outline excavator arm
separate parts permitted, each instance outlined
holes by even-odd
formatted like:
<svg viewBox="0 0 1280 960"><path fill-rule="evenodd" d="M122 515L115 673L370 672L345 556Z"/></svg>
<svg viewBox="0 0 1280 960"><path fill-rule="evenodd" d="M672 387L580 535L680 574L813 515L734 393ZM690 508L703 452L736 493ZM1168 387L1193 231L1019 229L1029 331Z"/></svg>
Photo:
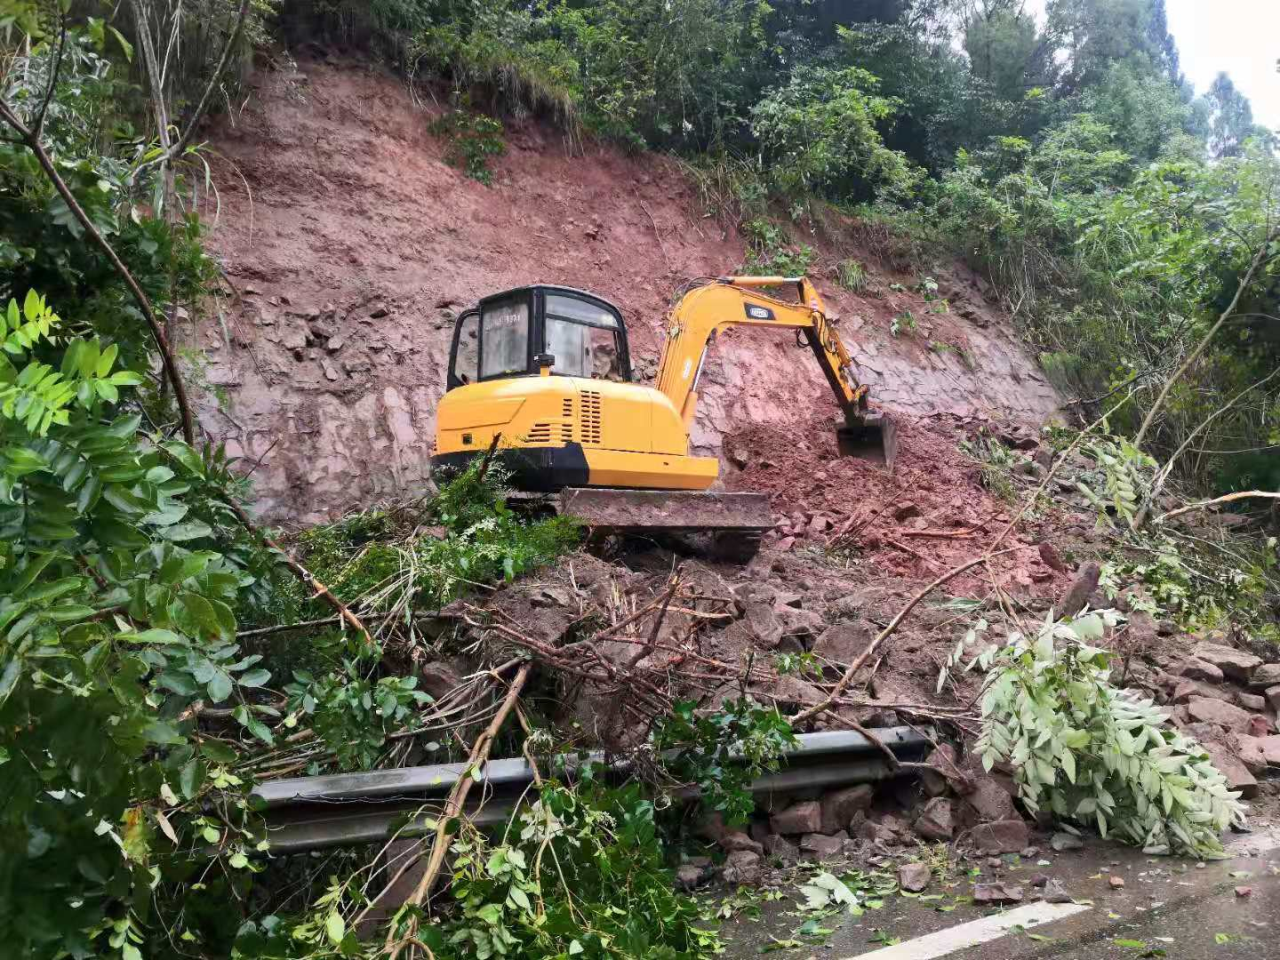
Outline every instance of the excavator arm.
<svg viewBox="0 0 1280 960"><path fill-rule="evenodd" d="M672 311L655 386L669 398L682 417L687 432L692 423L698 399L698 384L708 349L720 331L732 326L767 327L799 330L813 352L843 412L845 423L838 431L839 453L891 463L894 452L893 425L867 408L867 388L854 376L852 359L835 328L814 285L806 277L726 277L688 291ZM784 301L763 292L761 288L794 285L799 295L799 302Z"/></svg>

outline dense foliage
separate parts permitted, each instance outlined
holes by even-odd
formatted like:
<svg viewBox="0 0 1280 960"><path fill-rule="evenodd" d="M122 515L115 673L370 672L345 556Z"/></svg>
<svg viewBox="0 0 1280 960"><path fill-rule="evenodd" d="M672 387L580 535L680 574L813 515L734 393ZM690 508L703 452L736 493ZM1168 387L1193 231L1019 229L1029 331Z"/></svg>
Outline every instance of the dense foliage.
<svg viewBox="0 0 1280 960"><path fill-rule="evenodd" d="M217 109L235 104L256 48L280 55L319 38L384 57L412 81L446 88L451 108L434 123L454 163L487 184L508 117L537 112L561 124L571 145L588 136L681 153L710 207L741 228L750 268L791 275L810 269L824 214L834 208L893 233L918 258L962 256L992 279L1057 382L1085 398L1129 391L1137 401L1113 408L1109 429L1127 435L1090 444L1096 474L1081 481L1111 528L1138 527L1170 476L1221 489L1275 484L1280 474L1276 366L1277 162L1244 97L1225 74L1199 97L1183 79L1161 0L1050 0L1040 20L1014 0L617 0L585 4L568 0L187 0L0 0L0 790L0 939L18 957L378 956L382 941L357 939L380 861L342 853L306 864L273 862L247 798L257 775L366 768L457 748L422 735L430 699L414 671L437 639L422 624L424 612L552 561L578 539L571 521L520 516L506 506L499 470L471 469L432 496L301 533L288 546L366 621L366 637L291 578L243 515L249 485L220 449L177 440L181 414L157 356L163 337L147 324L148 304L172 331L217 281L218 267L203 249L199 202L213 186L198 138L168 151L207 99ZM552 779L502 834L458 833L447 909L418 931L437 956L703 956L718 949L687 898L673 892L651 790L586 782L572 789ZM989 657L987 755L1018 760L1024 799L1158 847L1211 850L1209 831L1236 813L1198 748L1169 734L1149 707L1114 692L1091 625L1050 625ZM743 698L710 715L684 704L654 731L652 746L729 821L749 812L748 780L777 764L793 733L780 714ZM1142 578L1154 609L1190 622L1238 604L1258 623L1263 581L1276 562L1269 547L1215 580L1169 540L1146 536L1144 562L1117 559L1103 575ZM867 287L866 250L841 253L838 282L855 293ZM1158 389L1190 358L1146 429ZM418 919L411 909L391 923L392 937Z"/></svg>

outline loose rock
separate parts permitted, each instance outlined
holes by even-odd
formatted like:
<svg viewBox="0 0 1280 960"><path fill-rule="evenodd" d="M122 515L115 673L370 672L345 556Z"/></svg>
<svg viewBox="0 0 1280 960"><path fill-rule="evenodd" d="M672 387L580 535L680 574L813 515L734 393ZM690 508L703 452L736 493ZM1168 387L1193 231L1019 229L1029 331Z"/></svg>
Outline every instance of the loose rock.
<svg viewBox="0 0 1280 960"><path fill-rule="evenodd" d="M1121 877L1113 875L1108 878L1109 887L1113 890L1123 889L1125 886L1125 880Z"/></svg>
<svg viewBox="0 0 1280 960"><path fill-rule="evenodd" d="M899 885L903 890L914 893L923 891L928 887L931 877L931 872L927 865L920 863L902 864L898 870L898 877Z"/></svg>
<svg viewBox="0 0 1280 960"><path fill-rule="evenodd" d="M975 849L1000 853L1014 853L1027 846L1029 841L1029 829L1026 823L1019 819L1009 819L976 826L969 834Z"/></svg>
<svg viewBox="0 0 1280 960"><path fill-rule="evenodd" d="M771 828L776 834L793 835L819 832L822 826L822 806L816 801L801 801L773 815L770 819Z"/></svg>
<svg viewBox="0 0 1280 960"><path fill-rule="evenodd" d="M762 859L760 855L747 850L739 850L729 854L722 871L722 877L726 883L735 884L753 884L758 882L762 873Z"/></svg>
<svg viewBox="0 0 1280 960"><path fill-rule="evenodd" d="M1250 678L1250 685L1256 689L1266 688L1280 683L1280 663L1265 663L1255 668Z"/></svg>
<svg viewBox="0 0 1280 960"><path fill-rule="evenodd" d="M874 788L867 783L827 793L821 800L822 833L830 834L849 829L856 814L869 808L874 798Z"/></svg>
<svg viewBox="0 0 1280 960"><path fill-rule="evenodd" d="M1021 886L1005 883L979 883L974 885L973 894L974 904L987 905L999 905L1022 902L1023 898L1023 890Z"/></svg>
<svg viewBox="0 0 1280 960"><path fill-rule="evenodd" d="M675 876L676 886L680 889L691 890L702 884L706 878L706 873L702 868L691 864L684 864L677 868Z"/></svg>
<svg viewBox="0 0 1280 960"><path fill-rule="evenodd" d="M1060 831L1053 834L1050 841L1050 845L1054 851L1059 852L1081 849L1084 845L1082 840L1078 837L1070 833L1064 831Z"/></svg>
<svg viewBox="0 0 1280 960"><path fill-rule="evenodd" d="M1253 671L1263 663L1259 657L1232 647L1211 643L1200 643L1191 651L1194 657L1212 664L1220 669L1225 675L1242 682L1248 682Z"/></svg>
<svg viewBox="0 0 1280 960"><path fill-rule="evenodd" d="M1043 900L1048 903L1067 903L1074 902L1074 898L1066 891L1060 880L1051 878L1045 886L1041 895Z"/></svg>
<svg viewBox="0 0 1280 960"><path fill-rule="evenodd" d="M786 865L794 864L798 861L800 854L799 847L778 834L771 834L763 843L766 853Z"/></svg>
<svg viewBox="0 0 1280 960"><path fill-rule="evenodd" d="M827 835L819 833L811 833L803 836L800 843L801 852L813 854L819 859L823 860L836 858L842 854L844 841L848 839L848 834L842 830L834 835Z"/></svg>
<svg viewBox="0 0 1280 960"><path fill-rule="evenodd" d="M718 845L727 852L746 850L763 855L764 849L762 844L754 840L745 833L739 830L729 830L718 840Z"/></svg>
<svg viewBox="0 0 1280 960"><path fill-rule="evenodd" d="M1250 714L1246 711L1224 701L1199 697L1191 697L1187 703L1188 714L1195 720L1217 725L1238 733L1247 733L1249 728Z"/></svg>
<svg viewBox="0 0 1280 960"><path fill-rule="evenodd" d="M927 802L914 824L915 832L925 839L938 841L951 839L953 832L952 806L948 799L937 797Z"/></svg>
<svg viewBox="0 0 1280 960"><path fill-rule="evenodd" d="M1181 667L1181 675L1189 679L1205 681L1211 683L1222 683L1224 676L1222 670L1214 664L1199 659L1193 658L1185 662Z"/></svg>

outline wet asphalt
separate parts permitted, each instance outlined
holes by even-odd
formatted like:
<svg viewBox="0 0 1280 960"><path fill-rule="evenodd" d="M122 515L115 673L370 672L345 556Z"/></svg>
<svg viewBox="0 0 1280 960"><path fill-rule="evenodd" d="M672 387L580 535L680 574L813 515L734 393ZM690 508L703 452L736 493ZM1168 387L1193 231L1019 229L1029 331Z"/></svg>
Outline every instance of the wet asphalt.
<svg viewBox="0 0 1280 960"><path fill-rule="evenodd" d="M1155 857L1095 839L1080 850L1056 853L1047 849L1037 858L1006 857L997 869L984 860L959 862L947 881L934 880L924 895L942 898L926 900L890 894L881 910L868 910L860 917L840 915L823 918L819 925L833 931L821 939L796 935L809 915L797 910L798 893L786 888L784 899L761 904L758 920L741 914L722 926L728 956L837 960L874 955L887 942L903 942L1000 912L998 908L982 908L967 901L974 881L1003 881L1022 885L1026 903L1033 903L1037 892L1028 882L1038 872L1058 880L1078 903L1092 902L1089 911L948 954L946 960L1039 960L1043 958L1115 958L1119 960L1164 957L1174 960L1280 960L1280 829L1272 828L1229 838L1230 859L1203 863L1177 858ZM1111 876L1124 879L1123 889L1112 889ZM779 947L779 941L802 941L802 946ZM1236 887L1249 888L1248 896L1237 895Z"/></svg>

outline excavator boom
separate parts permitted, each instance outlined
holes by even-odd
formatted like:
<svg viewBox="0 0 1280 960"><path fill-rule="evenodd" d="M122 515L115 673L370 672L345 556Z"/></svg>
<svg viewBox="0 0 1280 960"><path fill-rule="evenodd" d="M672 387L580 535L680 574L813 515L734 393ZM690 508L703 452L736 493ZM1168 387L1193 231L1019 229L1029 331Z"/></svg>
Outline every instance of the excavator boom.
<svg viewBox="0 0 1280 960"><path fill-rule="evenodd" d="M844 415L844 424L838 428L837 439L840 454L891 464L896 450L896 434L891 423L868 408L867 388L855 378L852 359L834 326L815 287L806 277L727 277L689 291L673 310L655 386L670 398L688 430L696 412L698 383L708 350L720 332L732 326L788 328L798 330L812 350ZM780 286L795 286L799 302L784 301L761 291Z"/></svg>

